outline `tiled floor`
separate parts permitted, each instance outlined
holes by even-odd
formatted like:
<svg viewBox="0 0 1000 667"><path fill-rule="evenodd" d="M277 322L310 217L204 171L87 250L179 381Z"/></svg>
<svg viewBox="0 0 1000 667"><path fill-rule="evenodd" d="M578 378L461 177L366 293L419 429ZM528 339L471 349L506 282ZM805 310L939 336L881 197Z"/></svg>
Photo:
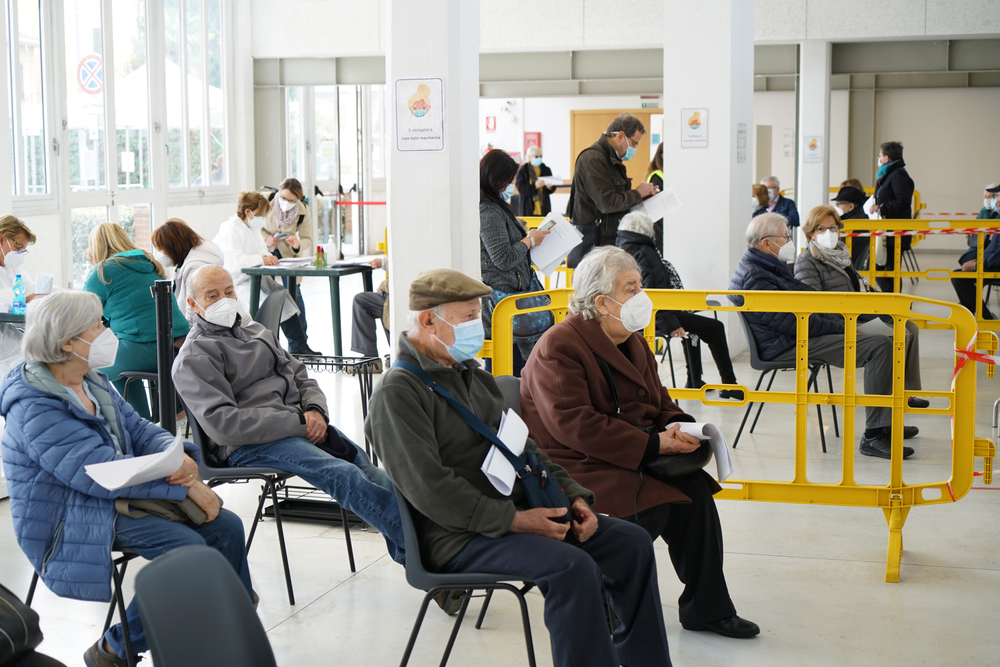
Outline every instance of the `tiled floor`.
<svg viewBox="0 0 1000 667"><path fill-rule="evenodd" d="M661 592L674 664L699 666L760 665L993 664L995 657L1000 581L1000 495L977 480L976 486L961 502L914 509L906 522L901 583L884 583L887 528L879 510L799 505L719 501L726 543L726 572L729 588L740 613L762 625L762 635L754 640L740 641L680 629L675 601L681 589L662 542L657 543ZM297 605L288 606L273 525L267 523L260 528L250 558L253 581L262 598L259 613L280 664L393 665L399 661L422 595L406 585L402 568L390 561L379 534L352 531L359 572L350 574L341 530L308 523L285 524ZM498 595L480 632L469 618L459 636L453 665L526 665L516 603ZM43 650L71 665L81 665L81 653L96 639L105 611L102 605L58 599L42 588L35 599L46 636ZM791 407L768 405L755 434L745 434L733 454L737 477L784 480L791 477ZM931 417L913 417L922 434L912 442L918 453L903 468L908 481L946 479L950 472L948 420ZM32 571L13 540L8 504L0 502L0 581L17 592L26 592ZM947 387L952 369L951 337L943 332L921 332L924 388ZM361 437L360 411L354 379L327 375L318 377L333 406L338 424L354 437ZM826 420L829 453L822 454L814 414L809 421L809 478L837 482L843 445ZM437 665L452 623L432 606L411 665ZM325 280L306 284L313 347L332 352ZM707 407L687 400L682 406L702 420L716 422L730 440L735 436L743 411L735 407ZM977 435L990 436L990 408L1000 386L978 366ZM539 593L528 594L539 665L551 665ZM227 506L249 522L257 489L243 485L220 488ZM857 475L862 482L886 479L888 463L858 456ZM920 283L918 294L950 298L947 283ZM736 371L742 382L752 385L757 376L741 358ZM779 376L775 388L791 387L791 378ZM350 322L350 299L344 303L344 322Z"/></svg>

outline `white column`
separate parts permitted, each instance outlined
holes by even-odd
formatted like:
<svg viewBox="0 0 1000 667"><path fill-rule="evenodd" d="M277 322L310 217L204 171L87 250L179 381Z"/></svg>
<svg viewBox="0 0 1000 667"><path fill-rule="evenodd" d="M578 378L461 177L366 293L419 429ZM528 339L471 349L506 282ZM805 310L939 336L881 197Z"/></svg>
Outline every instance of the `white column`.
<svg viewBox="0 0 1000 667"><path fill-rule="evenodd" d="M830 42L809 39L800 45L799 107L798 112L799 135L797 152L798 168L798 182L796 186L795 196L801 223L804 224L809 211L816 206L830 204L829 154L830 118L830 79L832 46ZM799 236L799 248L805 244L805 239Z"/></svg>
<svg viewBox="0 0 1000 667"><path fill-rule="evenodd" d="M419 272L431 268L448 267L479 279L478 145L479 51L478 3L465 0L387 0L386 92L389 97L387 204L391 319L390 326L394 338L405 329L409 285ZM443 111L443 150L425 151L399 150L407 145L397 135L397 120L404 124L412 121L404 96L402 118L396 119L400 109L396 91L398 79L440 79L444 98L441 110L435 101L426 118Z"/></svg>
<svg viewBox="0 0 1000 667"><path fill-rule="evenodd" d="M734 269L746 249L745 232L749 221L752 178L754 18L753 3L742 0L705 0L698 4L698 12L692 13L687 3L670 0L664 11L664 187L673 187L683 206L664 220L664 257L675 265L687 289L727 289ZM707 126L707 147L682 147L682 135L693 115L690 109L705 109L702 120ZM726 321L732 355L746 347L736 317Z"/></svg>

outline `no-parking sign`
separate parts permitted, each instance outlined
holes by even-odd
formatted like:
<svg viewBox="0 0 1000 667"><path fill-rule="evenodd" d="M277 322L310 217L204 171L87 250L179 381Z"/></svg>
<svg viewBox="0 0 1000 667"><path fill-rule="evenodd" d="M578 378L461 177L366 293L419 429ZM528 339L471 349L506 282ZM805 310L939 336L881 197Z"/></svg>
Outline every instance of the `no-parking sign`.
<svg viewBox="0 0 1000 667"><path fill-rule="evenodd" d="M103 90L103 67L101 55L96 54L90 54L83 57L78 64L77 75L77 83L82 92L86 94L95 95L100 94Z"/></svg>

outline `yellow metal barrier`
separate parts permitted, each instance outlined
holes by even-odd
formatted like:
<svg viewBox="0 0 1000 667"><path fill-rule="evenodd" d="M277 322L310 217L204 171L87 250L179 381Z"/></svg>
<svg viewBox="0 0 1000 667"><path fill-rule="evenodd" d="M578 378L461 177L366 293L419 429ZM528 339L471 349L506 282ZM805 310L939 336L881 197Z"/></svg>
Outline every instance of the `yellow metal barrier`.
<svg viewBox="0 0 1000 667"><path fill-rule="evenodd" d="M944 268L935 268L918 271L905 271L901 262L902 246L899 242L894 244L893 270L877 270L874 261L869 261L869 268L861 273L874 286L876 277L888 277L893 279L894 291L899 292L903 278L917 277L933 280L948 280L952 277L976 281L976 301L975 318L981 330L1000 331L1000 320L985 320L982 316L982 307L985 279L1000 279L1000 272L988 272L983 270L984 264L985 233L980 231L977 235L977 271L961 271ZM960 229L973 228L977 225L972 221L928 220L844 220L844 232L861 231L931 231L947 229ZM980 226L987 227L995 226L995 221L982 220ZM853 242L853 237L846 237L845 242L850 250ZM874 255L874 240L872 236L870 257ZM928 323L926 328L939 328L932 323ZM991 365L989 377L993 377L994 369ZM920 324L919 317L914 319Z"/></svg>
<svg viewBox="0 0 1000 667"><path fill-rule="evenodd" d="M904 368L905 322L914 316L913 306L921 304L943 314L919 316L954 331L961 348L973 340L977 349L988 351L998 347L995 333L977 333L976 321L968 311L954 304L898 294L866 294L827 292L750 292L666 290L647 290L656 310L772 312L793 313L797 319L795 390L790 392L751 391L743 385L707 385L697 390L670 389L671 397L699 399L705 404L737 407L749 401L795 405L795 471L790 481L728 479L718 497L724 499L880 508L889 526L886 581L898 582L902 547L902 528L911 507L957 501L967 494L972 485L975 457L984 459L984 481L991 485L994 444L988 439L975 437L976 373L972 364L957 376L950 391L905 391L903 373L893 373L892 395L856 394L856 324L859 314L891 315L893 319L893 363L895 368ZM908 484L904 481L902 453L904 414L952 416L952 469L950 478L939 482ZM833 313L845 317L845 361L842 393L808 392L808 317L814 313ZM843 407L843 453L840 483L812 483L806 475L807 409L813 405L838 405ZM889 407L892 412L890 474L888 484L861 484L855 480L855 406ZM553 310L557 322L565 318L571 289L547 291L552 303L544 308L518 309L513 296L500 302L493 311L494 376L512 373L512 317L522 312ZM708 389L741 388L746 396L742 403L707 400ZM909 409L908 398L915 395L948 401L945 408ZM744 306L708 306L708 299L737 293L744 297ZM648 341L653 344L654 323L643 332Z"/></svg>

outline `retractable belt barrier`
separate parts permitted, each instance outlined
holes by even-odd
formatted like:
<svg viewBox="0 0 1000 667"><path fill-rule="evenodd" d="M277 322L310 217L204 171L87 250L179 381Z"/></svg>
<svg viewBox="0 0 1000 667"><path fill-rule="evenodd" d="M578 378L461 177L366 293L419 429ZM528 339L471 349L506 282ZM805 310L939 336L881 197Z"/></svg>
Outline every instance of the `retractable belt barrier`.
<svg viewBox="0 0 1000 667"><path fill-rule="evenodd" d="M748 402L793 404L795 408L794 477L789 481L728 479L718 497L724 499L880 508L889 526L886 581L899 582L903 524L912 507L958 501L970 491L974 474L974 457L984 459L983 482L991 485L994 444L987 438L975 438L976 374L968 358L976 359L975 350L991 354L999 347L996 334L978 331L972 314L956 304L898 294L868 294L829 292L751 292L668 290L647 290L656 310L783 312L794 314L797 320L795 391L752 391L744 385L706 385L700 389L670 389L672 398L700 399L706 405L738 407ZM918 315L941 328L954 329L960 350L956 350L954 379L950 391L904 391L905 321L915 317L914 305L939 314ZM951 416L952 437L951 476L945 481L908 484L903 479L903 426L906 413ZM891 396L856 393L857 366L856 353L858 315L890 315L893 319L893 375ZM845 318L845 348L842 393L808 392L808 317L816 313L836 314ZM837 483L813 483L807 478L807 409L813 405L838 405L843 407L843 450L841 480ZM861 484L855 480L855 435L864 430L863 424L856 427L854 407L890 407L892 415L890 472L888 484ZM523 296L510 297L498 303L492 314L493 374L498 376L512 373L512 317L521 313L550 310L558 322L566 318L571 289L543 291L552 301L547 307L519 308L516 303ZM744 393L744 402L712 400L706 396L709 389L740 388ZM947 401L947 408L909 408L908 397L918 396ZM708 306L709 298L728 304L727 295L742 295L744 306ZM643 332L650 345L654 344L655 318Z"/></svg>
<svg viewBox="0 0 1000 667"><path fill-rule="evenodd" d="M990 234L1000 232L1000 228L988 226L990 221L983 221L983 226L972 226L969 221L935 220L905 220L844 220L845 242L850 250L853 238L864 236L876 238L880 236L912 236L916 239L928 235L952 235L973 234L977 235L977 265L975 271L961 271L944 268L935 268L914 271L906 270L902 262L902 248L900 243L894 244L893 268L889 270L878 270L874 261L869 261L869 268L859 273L874 284L877 277L893 278L894 291L899 292L903 278L925 278L929 280L948 280L952 278L974 280L976 285L976 299L975 318L981 330L1000 331L1000 320L985 320L982 315L983 294L986 280L1000 279L1000 272L983 271L984 261L985 237ZM914 321L923 328L942 328L937 324L915 316ZM875 253L871 248L870 257Z"/></svg>

